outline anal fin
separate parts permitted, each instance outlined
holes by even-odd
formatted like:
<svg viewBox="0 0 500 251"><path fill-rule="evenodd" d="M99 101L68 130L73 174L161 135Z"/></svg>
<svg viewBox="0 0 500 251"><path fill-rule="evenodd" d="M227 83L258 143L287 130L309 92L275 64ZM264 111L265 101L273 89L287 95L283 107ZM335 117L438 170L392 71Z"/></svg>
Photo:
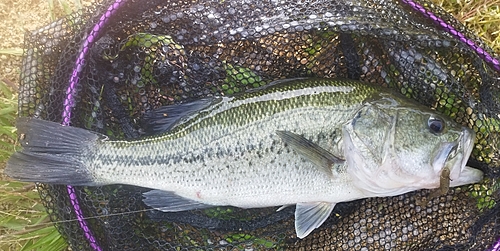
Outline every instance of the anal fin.
<svg viewBox="0 0 500 251"><path fill-rule="evenodd" d="M151 190L143 194L143 202L148 206L161 211L166 212L175 212L192 210L199 209L209 208L213 206L179 196L174 193L169 191L157 190Z"/></svg>
<svg viewBox="0 0 500 251"><path fill-rule="evenodd" d="M315 229L321 226L324 222L330 215L336 203L322 202L317 202L315 203L299 203L296 205L295 218L295 228L297 237L301 239L306 237L308 235Z"/></svg>

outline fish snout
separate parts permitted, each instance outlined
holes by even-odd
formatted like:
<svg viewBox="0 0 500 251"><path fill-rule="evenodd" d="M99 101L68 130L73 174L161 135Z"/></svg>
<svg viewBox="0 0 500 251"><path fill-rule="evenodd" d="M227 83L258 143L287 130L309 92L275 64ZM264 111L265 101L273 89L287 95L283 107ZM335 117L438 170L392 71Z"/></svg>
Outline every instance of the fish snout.
<svg viewBox="0 0 500 251"><path fill-rule="evenodd" d="M468 160L471 154L474 147L475 132L469 128L463 126L461 136L457 141L457 144L451 150L447 159L447 166L451 169L450 178L450 186L453 187L460 186L468 184L476 183L482 180L484 174L480 170L470 167L466 166Z"/></svg>

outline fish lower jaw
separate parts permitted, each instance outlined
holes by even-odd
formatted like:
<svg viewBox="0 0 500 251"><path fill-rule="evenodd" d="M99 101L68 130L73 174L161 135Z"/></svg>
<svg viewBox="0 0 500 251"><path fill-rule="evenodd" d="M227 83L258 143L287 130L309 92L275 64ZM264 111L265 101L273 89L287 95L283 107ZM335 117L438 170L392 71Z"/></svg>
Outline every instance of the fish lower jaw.
<svg viewBox="0 0 500 251"><path fill-rule="evenodd" d="M458 177L456 177L450 178L450 187L455 187L460 186L477 183L481 181L482 180L484 175L482 171L471 167L465 166L461 169L461 170Z"/></svg>

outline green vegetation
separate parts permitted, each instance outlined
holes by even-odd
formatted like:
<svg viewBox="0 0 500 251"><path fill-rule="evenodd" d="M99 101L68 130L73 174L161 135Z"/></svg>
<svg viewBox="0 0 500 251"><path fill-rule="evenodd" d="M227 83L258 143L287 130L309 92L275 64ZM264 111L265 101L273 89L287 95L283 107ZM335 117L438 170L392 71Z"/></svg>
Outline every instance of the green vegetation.
<svg viewBox="0 0 500 251"><path fill-rule="evenodd" d="M49 6L51 20L54 21L61 17L62 16L69 15L75 11L76 10L81 10L82 8L82 2L79 0L73 0L73 3L68 2L68 0L57 0L55 4L53 0L47 0L47 2Z"/></svg>
<svg viewBox="0 0 500 251"><path fill-rule="evenodd" d="M453 14L454 17L466 25L470 29L475 31L478 36L486 42L496 53L500 53L500 0L475 0L471 1L465 0L432 0L430 1L440 6L444 9Z"/></svg>
<svg viewBox="0 0 500 251"><path fill-rule="evenodd" d="M44 207L41 203L39 195L34 184L7 180L2 176L0 182L0 250L26 251L31 250L49 251L68 250L68 244L53 225ZM17 80L8 80L0 78L0 169L3 169L8 158L15 150L16 140L16 129L14 125L17 114ZM75 0L71 2L68 0L47 0L50 8L50 15L52 20L55 20L74 11L82 8L81 0ZM0 55L6 55L21 58L23 51L19 48L6 48L0 50ZM40 26L46 25L41 23Z"/></svg>
<svg viewBox="0 0 500 251"><path fill-rule="evenodd" d="M7 49L0 49L0 55L4 54L5 55L17 56L18 57L22 56L23 52L24 51L20 48L9 48Z"/></svg>
<svg viewBox="0 0 500 251"><path fill-rule="evenodd" d="M0 249L3 250L66 250L68 245L50 221L44 207L40 202L39 196L34 184L18 182L0 181L0 219Z"/></svg>
<svg viewBox="0 0 500 251"><path fill-rule="evenodd" d="M231 95L239 92L245 90L247 86L257 88L266 84L266 82L262 81L261 77L248 68L238 66L234 66L223 61L223 65L226 72L226 77L222 86L223 93L226 94Z"/></svg>
<svg viewBox="0 0 500 251"><path fill-rule="evenodd" d="M500 185L499 180L494 180L486 179L480 184L476 184L472 185L472 188L470 192L470 195L477 200L477 206L480 211L493 208L496 204L496 202L494 199L493 195L495 191L499 189Z"/></svg>
<svg viewBox="0 0 500 251"><path fill-rule="evenodd" d="M0 250L63 250L67 248L67 244L52 224L45 209L41 203L39 196L34 184L11 181L0 181ZM0 80L0 165L4 166L7 159L15 151L16 135L16 130L14 125L17 109L17 95L6 82Z"/></svg>
<svg viewBox="0 0 500 251"><path fill-rule="evenodd" d="M244 250L245 248L245 244L238 244L239 243L251 243L260 248L261 247L268 249L274 248L276 249L277 248L277 244L273 241L261 238L258 238L254 236L248 234L242 233L238 233L229 236L225 238L225 241L232 244L237 244L238 250Z"/></svg>
<svg viewBox="0 0 500 251"><path fill-rule="evenodd" d="M499 181L495 180L486 179L486 180L481 183L483 184L476 184L472 185L471 196L477 200L477 208L481 211L492 208L496 205L496 201L494 199L493 194L498 188L498 182Z"/></svg>
<svg viewBox="0 0 500 251"><path fill-rule="evenodd" d="M16 136L14 123L15 121L17 109L17 96L14 92L5 82L0 80L0 140L0 162L4 162L15 150L13 142L15 142Z"/></svg>

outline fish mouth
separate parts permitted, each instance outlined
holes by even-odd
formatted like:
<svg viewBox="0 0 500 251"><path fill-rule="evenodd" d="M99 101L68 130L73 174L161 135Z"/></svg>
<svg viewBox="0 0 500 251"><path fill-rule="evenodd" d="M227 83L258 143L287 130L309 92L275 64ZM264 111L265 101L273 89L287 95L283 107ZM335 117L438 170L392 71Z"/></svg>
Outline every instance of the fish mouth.
<svg viewBox="0 0 500 251"><path fill-rule="evenodd" d="M459 186L478 182L482 180L483 174L480 170L466 166L466 165L474 146L475 132L468 128L464 127L462 129L461 135L457 141L443 143L441 151L434 160L433 163L434 170L439 174L447 167L450 171L450 187Z"/></svg>

